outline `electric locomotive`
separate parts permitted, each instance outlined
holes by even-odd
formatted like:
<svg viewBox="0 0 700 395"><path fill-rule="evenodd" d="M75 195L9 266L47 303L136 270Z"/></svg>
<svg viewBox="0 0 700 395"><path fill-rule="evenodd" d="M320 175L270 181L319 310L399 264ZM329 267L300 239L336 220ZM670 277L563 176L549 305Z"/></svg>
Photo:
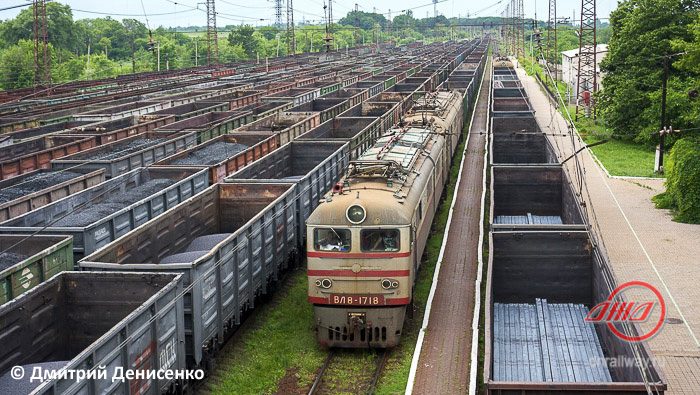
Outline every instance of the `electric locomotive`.
<svg viewBox="0 0 700 395"><path fill-rule="evenodd" d="M324 198L307 220L308 301L313 304L317 339L320 344L329 347L364 348L369 347L389 348L399 344L405 313L412 301L413 285L440 197L447 179L451 161L462 127L462 96L458 92L440 91L428 94L413 105L401 124L391 129L355 161L351 162L345 175Z"/></svg>

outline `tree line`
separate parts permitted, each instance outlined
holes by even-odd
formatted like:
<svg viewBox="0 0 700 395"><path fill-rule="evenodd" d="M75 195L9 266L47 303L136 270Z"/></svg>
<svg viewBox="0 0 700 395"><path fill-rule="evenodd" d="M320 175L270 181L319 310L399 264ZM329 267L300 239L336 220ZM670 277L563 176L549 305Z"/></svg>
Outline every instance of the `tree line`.
<svg viewBox="0 0 700 395"><path fill-rule="evenodd" d="M128 73L192 67L206 63L207 48L204 27L193 27L179 29L159 27L152 30L137 19L118 20L108 17L75 20L69 5L51 2L47 4L48 35L52 82L59 83L76 80L105 78ZM391 41L402 44L420 40L440 40L464 38L471 34L464 28L449 27L466 23L466 19L448 19L443 16L436 18L415 19L410 12L394 17L391 24L384 15L352 11L332 27L334 34L331 50L340 50L357 45ZM32 86L34 81L33 7L26 7L15 18L0 22L0 89L8 90ZM287 55L286 29L273 26L257 27L245 25L234 25L221 28L219 34L220 61L225 63ZM325 43L325 25L298 25L295 30L297 52L322 51ZM487 22L493 19L483 18L469 21Z"/></svg>

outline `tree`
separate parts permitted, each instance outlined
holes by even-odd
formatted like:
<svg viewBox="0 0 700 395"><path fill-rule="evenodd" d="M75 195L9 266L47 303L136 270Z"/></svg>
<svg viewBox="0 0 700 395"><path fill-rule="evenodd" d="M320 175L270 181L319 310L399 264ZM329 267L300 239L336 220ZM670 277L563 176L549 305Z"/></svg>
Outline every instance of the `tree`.
<svg viewBox="0 0 700 395"><path fill-rule="evenodd" d="M34 60L33 56L34 42L27 40L20 40L17 44L9 47L2 51L0 55L0 67L3 71L3 75L0 81L3 89L17 89L32 86L34 82Z"/></svg>
<svg viewBox="0 0 700 395"><path fill-rule="evenodd" d="M75 44L75 34L73 30L73 21L72 12L70 6L61 4L56 2L49 2L46 6L48 25L47 30L49 41L55 48L73 51L76 49ZM5 22L2 31L2 39L8 43L16 43L20 40L33 40L33 26L34 20L33 6L25 9L20 12L15 19Z"/></svg>
<svg viewBox="0 0 700 395"><path fill-rule="evenodd" d="M603 117L617 138L633 138L641 142L652 143L654 132L658 131L660 126L660 90L665 59L674 53L672 41L688 41L693 38L688 27L698 16L698 5L696 0L626 0L619 3L618 7L611 15L612 34L610 38L609 53L602 63L602 69L606 74L603 80L603 90L600 95L600 106ZM669 95L669 121L675 127L685 127L679 114L685 111L683 102L678 100L677 96ZM670 65L671 84L683 85L688 76Z"/></svg>
<svg viewBox="0 0 700 395"><path fill-rule="evenodd" d="M244 50L248 58L254 57L258 49L258 41L254 35L255 31L255 27L248 25L241 25L232 30L228 37L228 41L231 46L240 45Z"/></svg>

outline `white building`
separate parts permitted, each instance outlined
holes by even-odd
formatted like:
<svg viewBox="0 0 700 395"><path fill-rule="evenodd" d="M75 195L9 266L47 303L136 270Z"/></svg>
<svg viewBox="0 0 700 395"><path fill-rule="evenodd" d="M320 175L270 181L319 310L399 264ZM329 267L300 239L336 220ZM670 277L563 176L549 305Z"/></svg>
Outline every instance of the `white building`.
<svg viewBox="0 0 700 395"><path fill-rule="evenodd" d="M562 52L562 81L567 83L574 97L577 89L579 58L579 48ZM600 90L602 86L601 82L600 63L607 54L608 52L608 44L598 44L596 50L596 62L597 84L597 90Z"/></svg>

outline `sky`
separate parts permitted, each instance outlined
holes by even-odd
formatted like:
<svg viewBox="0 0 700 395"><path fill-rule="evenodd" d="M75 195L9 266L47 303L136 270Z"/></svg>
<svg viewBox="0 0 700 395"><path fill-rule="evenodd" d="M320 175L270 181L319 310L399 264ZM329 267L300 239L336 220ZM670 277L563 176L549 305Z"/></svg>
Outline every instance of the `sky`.
<svg viewBox="0 0 700 395"><path fill-rule="evenodd" d="M54 0L72 6L74 19L92 18L110 15L115 19L134 18L146 23L144 9L149 16L148 23L151 27L202 26L206 25L206 15L201 0ZM244 23L254 25L266 25L274 22L274 0L216 0L217 25L221 26ZM373 12L376 6L376 12L387 14L391 9L391 15L395 16L403 10L411 7L415 17L424 18L426 14L433 15L433 5L431 0L333 0L333 12L334 20L338 20L354 9L356 2L360 11ZM511 0L442 0L437 6L438 13L447 16L499 16ZM294 0L294 17L296 22L307 21L319 21L323 19L323 0ZM536 11L538 20L546 20L548 12L548 0L524 0L524 5L526 18L534 17ZM572 17L575 11L577 19L580 11L580 0L558 0L557 10L558 16ZM609 17L610 12L617 6L617 0L597 0L598 17L602 19ZM29 3L31 0L0 0L0 8ZM22 8L0 11L0 20L14 18Z"/></svg>

